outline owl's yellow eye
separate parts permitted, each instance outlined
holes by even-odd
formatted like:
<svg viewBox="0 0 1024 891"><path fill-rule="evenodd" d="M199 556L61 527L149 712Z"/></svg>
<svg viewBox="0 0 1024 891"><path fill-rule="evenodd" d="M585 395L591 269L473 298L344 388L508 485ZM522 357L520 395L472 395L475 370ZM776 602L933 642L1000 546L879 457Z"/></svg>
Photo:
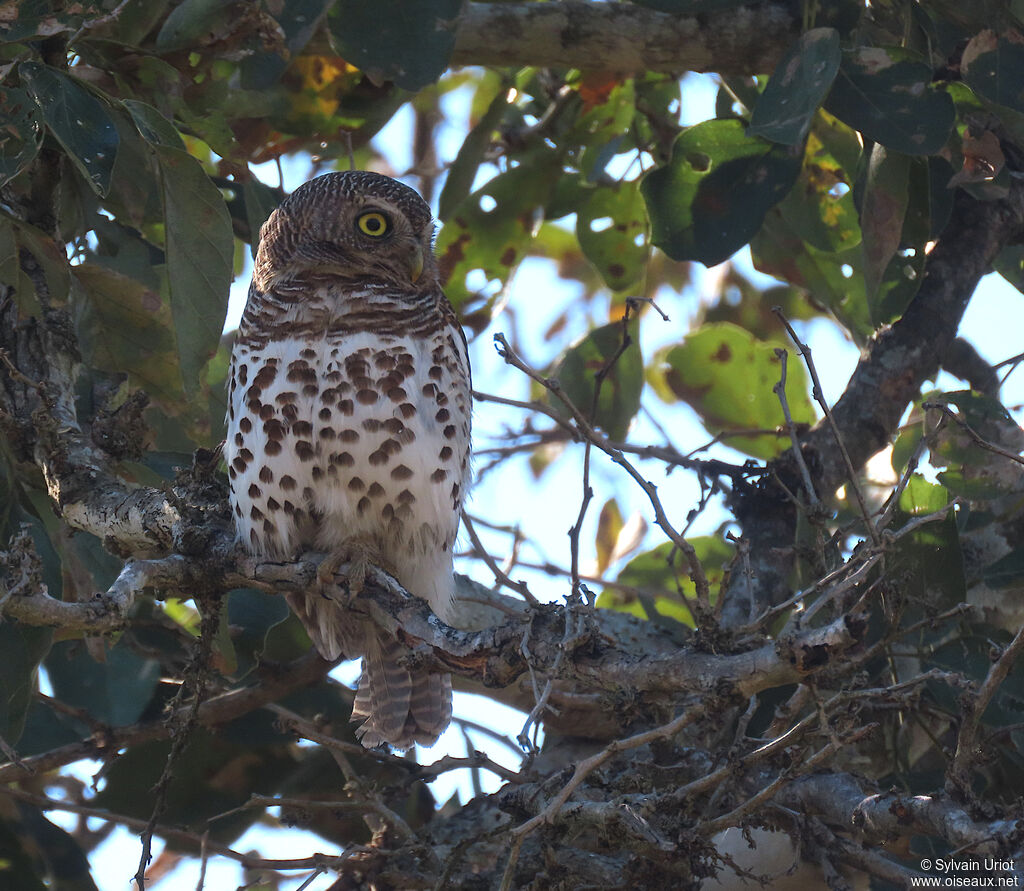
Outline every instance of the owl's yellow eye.
<svg viewBox="0 0 1024 891"><path fill-rule="evenodd" d="M357 220L358 229L363 233L370 236L377 237L384 235L389 229L389 222L386 216L379 212L374 211L361 214Z"/></svg>

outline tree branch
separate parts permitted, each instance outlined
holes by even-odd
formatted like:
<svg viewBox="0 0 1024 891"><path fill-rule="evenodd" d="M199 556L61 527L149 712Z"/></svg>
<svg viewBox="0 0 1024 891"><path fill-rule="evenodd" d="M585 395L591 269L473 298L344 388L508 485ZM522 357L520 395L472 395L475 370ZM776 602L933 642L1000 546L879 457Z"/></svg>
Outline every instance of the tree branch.
<svg viewBox="0 0 1024 891"><path fill-rule="evenodd" d="M595 3L576 0L543 3L467 3L458 21L452 65L523 66L594 69L628 73L655 71L679 73L690 71L745 75L769 73L785 49L799 35L800 23L791 4L780 2L757 3L687 15L666 13L627 3Z"/></svg>

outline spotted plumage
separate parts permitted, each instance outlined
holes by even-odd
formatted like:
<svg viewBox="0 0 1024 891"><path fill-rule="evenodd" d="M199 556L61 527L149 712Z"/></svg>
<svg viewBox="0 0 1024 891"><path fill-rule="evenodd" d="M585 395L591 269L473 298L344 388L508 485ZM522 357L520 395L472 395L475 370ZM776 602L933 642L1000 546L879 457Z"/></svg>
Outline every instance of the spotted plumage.
<svg viewBox="0 0 1024 891"><path fill-rule="evenodd" d="M429 208L413 190L385 176L356 171L324 175L298 188L272 215L262 229L252 283L231 360L226 458L238 539L254 554L286 560L307 547L327 551L339 562L376 563L391 572L409 591L424 598L441 619L453 619L452 554L467 486L470 442L470 374L465 339L440 286L432 245L434 227ZM368 623L357 623L328 596L331 586L290 596L289 601L324 658L363 657L363 671L352 714L364 745L433 743L451 718L450 678L409 670L400 663L404 651L394 639Z"/></svg>

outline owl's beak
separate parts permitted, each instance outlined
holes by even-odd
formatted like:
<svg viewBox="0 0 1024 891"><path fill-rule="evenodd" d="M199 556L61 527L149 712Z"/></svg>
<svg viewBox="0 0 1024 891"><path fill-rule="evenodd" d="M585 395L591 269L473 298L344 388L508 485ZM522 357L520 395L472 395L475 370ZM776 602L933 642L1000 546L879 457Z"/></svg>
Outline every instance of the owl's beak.
<svg viewBox="0 0 1024 891"><path fill-rule="evenodd" d="M424 265L424 256L422 247L417 243L411 243L407 259L409 272L411 281L414 283L419 279L423 271Z"/></svg>

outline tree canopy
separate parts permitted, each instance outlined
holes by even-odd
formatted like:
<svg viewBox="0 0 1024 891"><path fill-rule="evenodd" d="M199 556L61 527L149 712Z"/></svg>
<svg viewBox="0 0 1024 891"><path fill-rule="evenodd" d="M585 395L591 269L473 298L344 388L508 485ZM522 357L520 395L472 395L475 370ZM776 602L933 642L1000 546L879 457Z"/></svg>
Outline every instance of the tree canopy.
<svg viewBox="0 0 1024 891"><path fill-rule="evenodd" d="M21 0L0 5L0 886L18 891L152 885L176 858L239 863L251 888L534 889L709 887L711 877L775 884L799 867L797 882L907 887L941 860L954 872L1022 878L1024 643L1024 436L1000 389L1023 356L992 357L957 332L980 279L991 271L1024 288L1024 2L820 0L510 0L260 0ZM456 687L522 710L526 726L490 728L457 711L456 724L471 742L492 735L520 757L513 768L491 751L410 758L360 748L348 722L353 694L316 655L281 595L313 583L322 554L263 564L236 550L218 450L224 431L228 293L283 192L277 172L301 163L312 174L356 165L401 177L433 204L444 287L478 356L496 349L473 377L481 417L475 451L482 492L464 520L459 628L446 626L381 571L349 607L399 634L414 661L454 675ZM528 513L550 509L512 494L525 473L543 486L560 472L574 479L569 536L535 549L494 493ZM828 403L817 374L828 361L805 343L823 325L862 351L841 397ZM304 828L303 849L277 858L235 844L254 825ZM118 876L98 876L89 861L113 825L141 836ZM716 75L714 117L683 127L689 71ZM471 800L439 801L430 784L456 769L471 773ZM408 121L409 144L397 150L378 135L395 120ZM517 290L515 274L527 262L546 285ZM679 295L703 289L696 314ZM676 497L682 475L695 500ZM101 763L90 779L76 763Z"/></svg>

